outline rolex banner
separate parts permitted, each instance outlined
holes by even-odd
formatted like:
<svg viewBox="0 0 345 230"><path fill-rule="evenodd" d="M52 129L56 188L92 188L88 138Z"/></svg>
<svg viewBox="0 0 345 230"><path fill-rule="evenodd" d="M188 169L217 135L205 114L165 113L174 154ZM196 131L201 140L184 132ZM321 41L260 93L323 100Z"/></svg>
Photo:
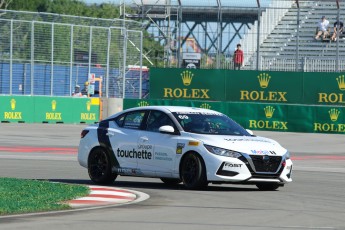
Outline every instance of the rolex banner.
<svg viewBox="0 0 345 230"><path fill-rule="evenodd" d="M63 97L23 96L0 96L0 122L12 122L35 123L94 123L99 121L99 98L75 98Z"/></svg>
<svg viewBox="0 0 345 230"><path fill-rule="evenodd" d="M226 101L252 102L275 103L301 103L303 100L303 78L301 73L294 74L283 72L270 72L248 71L228 71L228 75L224 84L226 84Z"/></svg>
<svg viewBox="0 0 345 230"><path fill-rule="evenodd" d="M156 105L164 105L185 106L205 108L215 110L226 114L247 129L256 130L278 131L289 132L329 133L345 134L345 107L332 106L298 105L285 104L263 103L233 102L218 102L194 100L148 100L126 99L124 101L124 109L141 106Z"/></svg>
<svg viewBox="0 0 345 230"><path fill-rule="evenodd" d="M150 97L153 99L185 99L206 100L225 101L225 82L226 70L211 70L189 69L173 69L175 68L164 69L152 68L150 71Z"/></svg>
<svg viewBox="0 0 345 230"><path fill-rule="evenodd" d="M150 99L157 99L201 100L210 101L254 102L267 103L299 104L322 105L345 105L345 74L339 73L318 73L255 71L215 70L185 69L166 69L152 68L150 75Z"/></svg>

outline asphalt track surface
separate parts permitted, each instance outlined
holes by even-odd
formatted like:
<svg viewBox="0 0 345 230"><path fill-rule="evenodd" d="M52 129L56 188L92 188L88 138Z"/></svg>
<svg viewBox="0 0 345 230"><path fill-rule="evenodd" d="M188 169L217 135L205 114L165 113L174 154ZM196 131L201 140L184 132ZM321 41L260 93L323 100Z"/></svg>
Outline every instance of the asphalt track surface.
<svg viewBox="0 0 345 230"><path fill-rule="evenodd" d="M83 211L0 218L0 229L33 229L37 230L74 229L92 230L97 229L195 229L199 230L208 229L247 229L251 230L288 229L345 229L345 135L265 132L255 132L255 134L273 138L289 149L292 154L294 162L293 182L278 190L265 192L257 190L255 186L225 185L210 185L206 191L188 191L181 186L167 187L157 179L126 177L118 177L113 186L143 192L149 194L150 198L140 203ZM80 167L75 158L81 130L85 125L42 124L16 124L0 124L0 176L33 179L48 179L52 181L71 183L91 184L86 170Z"/></svg>

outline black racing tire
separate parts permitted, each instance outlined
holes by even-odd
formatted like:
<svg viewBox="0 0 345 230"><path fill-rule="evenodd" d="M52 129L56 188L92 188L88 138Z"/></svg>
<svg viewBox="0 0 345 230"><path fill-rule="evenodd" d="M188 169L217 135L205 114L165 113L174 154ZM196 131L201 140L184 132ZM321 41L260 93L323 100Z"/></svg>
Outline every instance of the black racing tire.
<svg viewBox="0 0 345 230"><path fill-rule="evenodd" d="M267 191L273 191L277 190L280 186L279 184L275 183L260 183L255 185L260 189L258 190Z"/></svg>
<svg viewBox="0 0 345 230"><path fill-rule="evenodd" d="M117 176L117 174L112 173L112 167L109 155L108 154L105 149L101 148L95 148L90 154L88 160L88 173L90 178L93 182L97 184L104 185L113 183Z"/></svg>
<svg viewBox="0 0 345 230"><path fill-rule="evenodd" d="M178 184L182 182L182 181L181 179L171 178L160 178L163 183L164 181L164 184L171 186L177 185Z"/></svg>
<svg viewBox="0 0 345 230"><path fill-rule="evenodd" d="M181 163L180 172L180 176L182 181L187 189L191 189L193 190L206 188L208 184L207 179L206 172L206 168L201 158L201 157L194 153L187 153L187 154L183 159Z"/></svg>

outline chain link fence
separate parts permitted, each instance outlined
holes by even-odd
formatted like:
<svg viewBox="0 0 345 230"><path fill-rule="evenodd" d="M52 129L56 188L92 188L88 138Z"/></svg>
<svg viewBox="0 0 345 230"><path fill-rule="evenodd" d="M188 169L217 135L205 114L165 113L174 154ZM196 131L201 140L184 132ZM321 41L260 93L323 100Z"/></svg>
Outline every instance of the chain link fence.
<svg viewBox="0 0 345 230"><path fill-rule="evenodd" d="M147 71L141 68L143 53L142 45L143 35L140 23L123 20L110 20L37 13L6 11L2 11L0 19L0 94L19 95L36 95L69 96L75 95L85 87L94 91L93 95L98 96L115 97L140 98L148 93L148 84ZM97 80L93 83L94 78L91 79L92 89L89 85L91 75Z"/></svg>

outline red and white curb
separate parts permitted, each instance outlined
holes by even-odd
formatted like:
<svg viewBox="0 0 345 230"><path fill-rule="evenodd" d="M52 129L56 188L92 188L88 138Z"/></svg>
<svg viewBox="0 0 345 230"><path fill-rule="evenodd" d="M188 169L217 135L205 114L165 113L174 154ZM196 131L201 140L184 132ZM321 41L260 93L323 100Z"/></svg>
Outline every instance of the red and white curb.
<svg viewBox="0 0 345 230"><path fill-rule="evenodd" d="M139 198L135 191L127 190L113 187L93 186L89 186L90 190L90 194L88 196L75 199L67 202L72 208L80 208L94 206L101 206L108 205L123 204L127 203L132 202Z"/></svg>

